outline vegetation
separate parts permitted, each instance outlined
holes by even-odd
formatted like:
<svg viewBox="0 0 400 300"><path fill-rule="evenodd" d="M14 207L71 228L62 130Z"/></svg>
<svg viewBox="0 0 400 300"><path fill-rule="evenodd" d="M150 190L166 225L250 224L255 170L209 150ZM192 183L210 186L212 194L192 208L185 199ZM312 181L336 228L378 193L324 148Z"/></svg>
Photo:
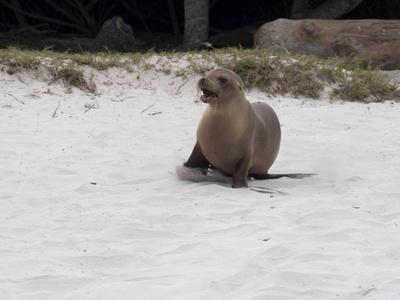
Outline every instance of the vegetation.
<svg viewBox="0 0 400 300"><path fill-rule="evenodd" d="M365 66L365 62L355 58L334 57L326 60L311 56L298 55L294 56L287 53L274 53L259 49L248 50L232 48L219 50L184 53L165 53L157 54L150 52L143 54L136 53L132 54L106 53L93 54L89 53L76 54L55 52L48 49L41 51L24 50L16 47L0 50L0 65L1 71L11 74L31 70L45 69L50 76L50 84L61 80L68 85L75 86L89 93L94 93L96 89L95 80L92 69L101 71L114 67L124 69L129 72L150 70L178 76L185 76L189 73L200 74L217 67L223 67L235 71L242 79L246 89L256 87L270 94L290 94L296 97L307 97L318 99L324 91L330 94L331 99L342 99L348 101L377 102L388 100L400 101L400 90L376 70ZM172 65L179 59L185 59L188 63L188 67L183 70Z"/></svg>

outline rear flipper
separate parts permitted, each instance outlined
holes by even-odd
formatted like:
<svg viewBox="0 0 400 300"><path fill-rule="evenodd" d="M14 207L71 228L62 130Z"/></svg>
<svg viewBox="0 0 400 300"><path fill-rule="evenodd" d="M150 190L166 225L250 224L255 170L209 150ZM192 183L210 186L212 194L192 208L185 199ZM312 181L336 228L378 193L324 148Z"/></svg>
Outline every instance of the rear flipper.
<svg viewBox="0 0 400 300"><path fill-rule="evenodd" d="M252 177L257 180L270 179L276 179L280 178L285 177L296 179L302 179L306 178L311 177L318 174L308 173L295 173L291 174L270 174L262 175L252 174L248 176Z"/></svg>

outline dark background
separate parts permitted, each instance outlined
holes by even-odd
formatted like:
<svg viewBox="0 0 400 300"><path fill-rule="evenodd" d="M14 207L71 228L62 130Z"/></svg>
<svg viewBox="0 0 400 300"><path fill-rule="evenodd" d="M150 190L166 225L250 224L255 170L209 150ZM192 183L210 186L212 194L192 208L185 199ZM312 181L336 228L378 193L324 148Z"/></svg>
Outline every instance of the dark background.
<svg viewBox="0 0 400 300"><path fill-rule="evenodd" d="M24 16L28 26L21 26L17 19L13 10L6 7L5 2L10 3L10 0L0 0L0 47L4 48L10 44L16 44L43 47L41 43L42 39L52 39L53 44L57 44L53 39L69 39L73 36L82 39L80 44L85 45L85 39L94 38L104 21L118 15L122 17L127 24L131 25L137 38L150 48L154 47L166 49L179 43L184 29L184 15L183 0L175 0L171 1L176 18L172 18L172 12L167 0L155 0L139 1L127 0L123 1L113 0L98 0L85 15L72 5L68 10L72 18L67 17L53 8L48 2L61 3L70 3L79 2L85 5L91 4L91 0L69 0L70 2L50 0L20 0L22 10L37 15L76 25L75 27L67 26L46 20L28 16ZM274 0L210 0L209 22L210 26L209 37L227 30L234 29L251 24L259 24L275 20L279 18L290 18L292 0L286 0L280 1ZM400 19L400 0L366 0L350 13L341 17L341 19ZM311 5L316 7L325 0L314 0ZM177 26L173 27L174 19Z"/></svg>

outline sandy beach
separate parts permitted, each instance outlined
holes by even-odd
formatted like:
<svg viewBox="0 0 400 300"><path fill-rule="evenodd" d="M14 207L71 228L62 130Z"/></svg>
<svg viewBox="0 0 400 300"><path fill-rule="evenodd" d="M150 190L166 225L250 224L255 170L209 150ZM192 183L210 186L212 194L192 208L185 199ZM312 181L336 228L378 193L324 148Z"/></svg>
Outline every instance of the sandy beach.
<svg viewBox="0 0 400 300"><path fill-rule="evenodd" d="M11 75L0 71L0 211L0 291L1 299L298 299L400 299L400 104L390 101L368 104L328 100L328 96L317 100L284 96L269 96L255 89L245 92L248 101L264 101L272 106L280 119L282 130L281 150L270 173L317 173L315 177L299 180L284 178L275 180L249 181L250 186L267 188L276 192L262 193L249 189L231 189L230 184L182 181L174 170L190 156L195 140L196 128L206 105L198 101L200 94L196 87L197 75L185 77L165 74L151 70L138 73L113 68L103 71L92 71L97 88L95 95L60 83L49 84L45 73L38 77L38 71L28 71Z"/></svg>

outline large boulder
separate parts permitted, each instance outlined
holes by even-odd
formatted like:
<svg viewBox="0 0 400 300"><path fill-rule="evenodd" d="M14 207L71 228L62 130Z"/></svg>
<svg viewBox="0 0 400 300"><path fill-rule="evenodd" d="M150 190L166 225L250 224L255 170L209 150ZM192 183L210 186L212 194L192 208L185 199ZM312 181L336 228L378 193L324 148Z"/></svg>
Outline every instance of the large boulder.
<svg viewBox="0 0 400 300"><path fill-rule="evenodd" d="M370 62L374 66L388 70L400 68L400 20L316 20L312 19L298 20L279 19L265 24L255 33L254 40L255 45L261 48L267 48L277 51L288 51L294 54L311 54L326 58L336 55L341 56L355 56L360 57Z"/></svg>
<svg viewBox="0 0 400 300"><path fill-rule="evenodd" d="M136 52L136 47L132 27L124 22L123 18L117 16L112 19L106 21L101 28L89 51L92 52L106 52L110 51L119 52Z"/></svg>

